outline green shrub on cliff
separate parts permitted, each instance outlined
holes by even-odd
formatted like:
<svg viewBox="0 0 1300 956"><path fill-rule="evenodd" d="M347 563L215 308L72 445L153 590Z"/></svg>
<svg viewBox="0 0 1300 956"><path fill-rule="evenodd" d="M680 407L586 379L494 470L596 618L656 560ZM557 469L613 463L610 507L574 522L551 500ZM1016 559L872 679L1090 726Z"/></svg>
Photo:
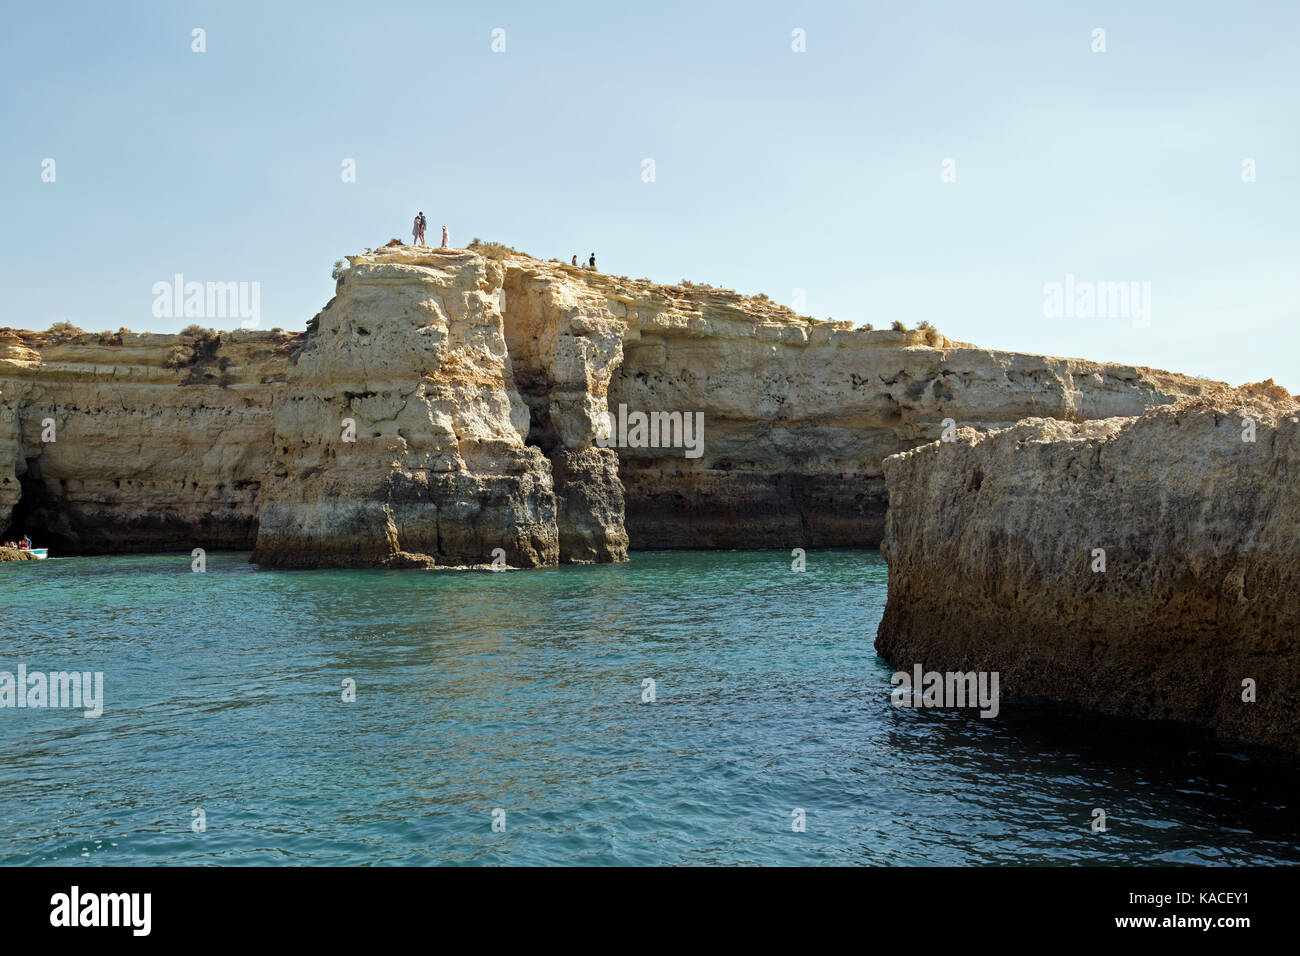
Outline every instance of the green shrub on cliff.
<svg viewBox="0 0 1300 956"><path fill-rule="evenodd" d="M188 366L192 362L194 355L193 351L184 345L177 344L170 349L164 363L165 367L174 369Z"/></svg>

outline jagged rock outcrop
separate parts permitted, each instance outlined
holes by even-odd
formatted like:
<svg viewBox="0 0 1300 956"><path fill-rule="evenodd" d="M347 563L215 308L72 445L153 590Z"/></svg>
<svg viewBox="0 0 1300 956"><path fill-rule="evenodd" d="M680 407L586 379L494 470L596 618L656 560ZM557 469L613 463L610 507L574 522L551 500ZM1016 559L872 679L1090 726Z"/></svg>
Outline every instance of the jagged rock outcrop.
<svg viewBox="0 0 1300 956"><path fill-rule="evenodd" d="M498 548L509 567L555 566L560 556L551 471L540 449L525 444L529 414L516 389L495 294L501 283L483 258L472 254L386 252L354 258L338 284L338 294L319 315L317 328L295 359L275 403L275 463L263 490L255 562L301 566L469 566L490 564Z"/></svg>
<svg viewBox="0 0 1300 956"><path fill-rule="evenodd" d="M567 560L590 562L626 560L628 543L624 520L625 507L617 452L594 445L606 414L609 381L621 361L625 324L608 310L608 300L584 282L576 282L531 260L515 258L508 265L492 263L500 275L504 331L517 386L529 409L528 442L540 448L551 460L561 549Z"/></svg>
<svg viewBox="0 0 1300 956"><path fill-rule="evenodd" d="M1225 395L1153 409L1140 416L1074 423L1034 418L989 434L962 428L951 442L930 443L884 460L891 505L882 550L889 566L889 597L875 646L882 656L899 669L999 671L1002 698L1050 698L1110 714L1191 721L1229 737L1300 753L1300 607L1293 599L1300 582L1300 406L1283 391L1267 383ZM1243 701L1246 680L1254 681L1256 701Z"/></svg>
<svg viewBox="0 0 1300 956"><path fill-rule="evenodd" d="M282 565L479 565L500 547L513 567L620 560L633 548L874 546L883 534L887 498L881 460L937 437L946 420L987 430L1033 414L1075 420L1124 415L1224 387L1151 369L982 350L927 330L870 332L843 322L815 323L765 299L696 285L659 285L499 251L424 249L392 244L349 260L333 299L304 333L190 331L186 336L0 332L0 535L11 525L61 554L109 551L254 547L257 560ZM638 441L636 424L607 435L609 412L663 417L664 442ZM41 441L45 419L56 421L58 442ZM694 448L680 427L699 418ZM355 423L355 441L344 441L345 418Z"/></svg>

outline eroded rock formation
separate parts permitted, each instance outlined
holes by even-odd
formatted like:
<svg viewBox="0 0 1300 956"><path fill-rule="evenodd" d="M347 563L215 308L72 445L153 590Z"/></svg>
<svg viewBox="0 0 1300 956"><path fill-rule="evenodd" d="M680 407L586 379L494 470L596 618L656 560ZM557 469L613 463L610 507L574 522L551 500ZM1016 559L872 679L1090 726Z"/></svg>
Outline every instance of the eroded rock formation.
<svg viewBox="0 0 1300 956"><path fill-rule="evenodd" d="M235 331L221 334L219 358L214 338L124 333L67 336L0 330L0 534L15 537L25 531L58 554L253 547L258 523L258 486L270 467L273 398L282 383L288 355L298 337L278 332Z"/></svg>
<svg viewBox="0 0 1300 956"><path fill-rule="evenodd" d="M589 446L600 415L621 406L644 412L703 412L705 426L704 454L692 459L681 448L621 447L617 450L628 537L635 548L774 548L876 545L883 535L887 498L881 464L885 457L938 437L945 418L982 428L1003 427L1031 414L1074 420L1135 414L1149 407L1213 391L1213 383L1150 369L987 350L949 340L932 330L862 330L847 322L813 322L763 298L695 285L666 286L518 256L504 257L506 336L521 392L532 409L532 438L547 451L556 440L571 448Z"/></svg>
<svg viewBox="0 0 1300 956"><path fill-rule="evenodd" d="M1046 697L1110 714L1192 721L1230 737L1300 753L1300 607L1293 598L1300 584L1300 407L1284 390L1267 385L1159 408L1139 416L1075 423L1034 418L989 434L963 428L952 442L932 442L884 460L890 505L882 552L889 565L889 600L875 643L880 654L899 669L999 671L1003 699Z"/></svg>
<svg viewBox="0 0 1300 956"><path fill-rule="evenodd" d="M479 255L357 256L340 281L337 295L318 316L316 329L292 360L285 387L276 395L274 468L263 486L255 561L266 564L322 566L355 565L484 565L499 548L508 566L529 567L555 565L560 557L551 471L540 449L525 444L529 414L516 389L495 297L501 278Z"/></svg>
<svg viewBox="0 0 1300 956"><path fill-rule="evenodd" d="M874 546L883 536L886 498L882 459L936 438L945 423L993 429L1032 414L1076 421L1133 413L1219 388L1205 381L1146 369L984 350L948 340L932 330L868 331L833 322L815 323L763 298L692 285L659 285L508 253L418 249L397 244L350 258L333 298L304 334L253 331L160 335L0 332L0 533L26 531L57 554L192 548L254 548L257 561L283 565L482 566L499 547L511 567L622 560L629 548ZM634 413L702 414L703 440L696 457L673 443L602 447L607 412L621 407ZM42 440L45 420L55 421L57 442Z"/></svg>

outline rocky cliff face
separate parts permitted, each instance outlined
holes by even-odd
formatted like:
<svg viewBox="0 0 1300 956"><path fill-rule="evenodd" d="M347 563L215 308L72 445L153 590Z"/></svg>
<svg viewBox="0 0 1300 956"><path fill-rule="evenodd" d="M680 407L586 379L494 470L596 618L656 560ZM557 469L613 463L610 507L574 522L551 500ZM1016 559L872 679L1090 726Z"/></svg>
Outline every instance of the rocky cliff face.
<svg viewBox="0 0 1300 956"><path fill-rule="evenodd" d="M987 435L961 429L952 442L933 442L884 460L891 506L882 551L889 565L889 598L875 646L899 669L999 671L1003 698L1044 697L1114 714L1192 721L1234 738L1300 753L1300 657L1295 653L1300 611L1292 597L1300 583L1300 407L1278 388L1242 391L1155 409L1140 416L1077 423L1032 419Z"/></svg>
<svg viewBox="0 0 1300 956"><path fill-rule="evenodd" d="M0 329L0 535L19 536L25 531L57 554L251 547L257 531L259 486L270 465L273 396L283 382L287 357L297 338L286 333L241 331L223 333L219 341L202 336L119 334L60 336Z"/></svg>
<svg viewBox="0 0 1300 956"><path fill-rule="evenodd" d="M521 391L532 409L531 439L547 450L557 442L571 449L588 447L604 412L702 414L704 443L697 458L681 448L626 442L616 449L627 533L634 548L775 548L878 545L883 533L887 497L881 464L885 457L937 438L946 420L983 429L1002 427L1032 414L1074 420L1135 414L1147 408L1211 391L1215 386L1201 380L1144 368L985 350L953 342L931 330L862 331L845 322L815 323L767 300L699 286L666 286L510 255L503 260L507 340Z"/></svg>
<svg viewBox="0 0 1300 956"><path fill-rule="evenodd" d="M887 499L881 463L888 456L939 437L946 420L983 429L1000 427L1032 414L1074 420L1131 413L1201 391L1203 382L1145 369L983 350L915 332L859 331L840 326L747 322L733 310L714 310L704 303L704 318L693 326L645 314L631 327L626 358L611 389L611 401L635 408L703 409L706 432L704 454L696 460L644 448L622 450L622 474L628 501L628 527L634 541L641 547L817 547L877 544L882 537Z"/></svg>
<svg viewBox="0 0 1300 956"><path fill-rule="evenodd" d="M355 258L309 333L229 332L216 335L56 335L0 330L0 533L26 531L58 553L255 546L256 560L281 565L481 565L499 548L513 567L624 559L629 547L809 547L877 544L883 535L886 498L882 459L938 437L945 421L988 430L1033 414L1072 421L1123 415L1214 390L1207 382L1147 369L982 350L928 331L865 331L840 323L814 323L764 299L692 285L664 286L533 259L391 245ZM53 418L57 441L42 441L43 421Z"/></svg>
<svg viewBox="0 0 1300 956"><path fill-rule="evenodd" d="M623 323L609 311L607 299L583 282L576 282L529 259L514 258L509 265L493 262L502 282L497 303L502 309L505 338L517 384L529 410L526 440L549 456L557 501L557 527L561 550L567 560L604 562L626 560L629 542L624 523L625 506L617 453L595 444L604 421L610 379L622 360Z"/></svg>
<svg viewBox="0 0 1300 956"><path fill-rule="evenodd" d="M526 445L528 410L517 392L496 299L500 269L474 254L417 254L412 251L353 258L335 297L317 318L317 329L292 361L284 389L276 395L274 463L263 491L255 562L280 565L433 566L490 564L497 549L507 565L521 567L556 565L560 554L551 468L539 449Z"/></svg>

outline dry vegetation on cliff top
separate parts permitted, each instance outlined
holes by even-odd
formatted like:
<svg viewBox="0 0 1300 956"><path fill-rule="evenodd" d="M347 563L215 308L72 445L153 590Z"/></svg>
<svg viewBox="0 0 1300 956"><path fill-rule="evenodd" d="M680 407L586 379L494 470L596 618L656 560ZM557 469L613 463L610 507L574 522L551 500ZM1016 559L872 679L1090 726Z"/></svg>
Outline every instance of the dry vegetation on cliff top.
<svg viewBox="0 0 1300 956"><path fill-rule="evenodd" d="M475 237L466 249L443 249L433 246L415 247L395 238L376 248L369 248L348 260L397 254L402 256L417 255L454 256L470 251L496 262L510 262L526 268L555 269L601 287L625 285L634 291L692 302L716 302L737 307L757 320L771 319L846 330L855 328L853 321L808 316L773 300L765 293L748 294L683 278L676 284L659 283L647 278L634 278L589 269L556 259L545 261L503 243L485 240ZM161 333L134 333L124 327L114 332L88 333L69 322L57 322L44 332L0 327L0 343L10 343L36 349L46 346L73 343L88 344L86 337L92 335L99 344L123 345L125 336L165 334ZM177 368L203 362L203 352L220 345L221 338L228 333L194 325L175 335L178 341L167 364ZM920 322L915 329L924 343L934 347L964 344L949 342L928 322ZM313 331L320 312L307 321L304 333L273 329L266 333L284 339L290 352L297 343L295 339ZM340 283L348 270L339 259L332 268L330 276ZM903 323L894 321L890 329L894 332L909 332ZM866 322L857 327L864 331L876 331L873 323Z"/></svg>
<svg viewBox="0 0 1300 956"><path fill-rule="evenodd" d="M491 260L522 268L554 272L579 279L619 298L647 296L701 305L709 304L750 316L755 321L797 322L843 330L854 329L854 322L801 316L792 308L773 301L765 292L751 295L685 279L673 285L592 270L556 259L542 260L503 243L474 238L466 249L444 249L434 246L414 247L395 237L383 245L348 258L350 263L356 259L395 256L403 259L428 256L455 257L470 251ZM309 319L304 332L288 332L282 329L218 331L193 324L177 334L135 333L124 327L115 332L88 333L69 322L57 322L44 332L0 327L0 345L14 345L35 351L48 346L73 344L92 345L163 344L170 339L173 343L164 365L179 370L191 369L187 382L196 380L193 370L220 363L217 353L231 335L271 338L275 352L289 357L315 329L321 312ZM1186 375L1135 365L1139 374L1167 374L1200 382L1207 395L1220 402L1262 400L1284 404L1296 401L1285 388L1270 380L1234 387L1202 376ZM877 331L870 321L858 326L859 331L888 336L899 333L920 337L912 342L938 348L977 348L970 343L947 340L928 320L918 323L913 331L895 319L888 330ZM335 263L331 275L341 284L347 271L341 260ZM200 380L217 377L205 373Z"/></svg>
<svg viewBox="0 0 1300 956"><path fill-rule="evenodd" d="M645 277L637 278L594 270L557 258L543 260L506 244L474 237L465 249L492 260L530 268L555 269L566 275L575 276L593 284L626 283L633 289L658 291L666 297L694 301L714 300L735 302L745 311L752 313L758 318L778 317L787 321L797 321L813 326L822 325L845 330L854 328L853 321L837 321L830 317L821 319L799 313L790 307L772 300L767 293L745 294L732 289L694 281L684 278L675 284L659 283ZM393 239L379 247L365 250L365 256L382 255L386 252L443 255L457 254L465 250L411 246L398 239ZM933 347L942 347L947 340L928 322L920 322L915 328L925 343ZM901 332L908 331L902 322L894 321L890 331ZM868 322L859 327L865 331L874 331L874 325ZM338 279L341 274L337 267L331 276Z"/></svg>
<svg viewBox="0 0 1300 956"><path fill-rule="evenodd" d="M0 345L15 345L33 349L65 345L94 345L117 346L160 345L173 341L177 348L191 349L202 360L213 356L217 350L237 336L244 341L268 340L277 351L287 355L303 336L304 332L290 332L278 327L267 330L218 330L192 325L178 333L135 332L124 327L116 331L88 332L63 321L45 331L39 331L0 327ZM183 359L178 354L177 365L190 364L187 354Z"/></svg>

